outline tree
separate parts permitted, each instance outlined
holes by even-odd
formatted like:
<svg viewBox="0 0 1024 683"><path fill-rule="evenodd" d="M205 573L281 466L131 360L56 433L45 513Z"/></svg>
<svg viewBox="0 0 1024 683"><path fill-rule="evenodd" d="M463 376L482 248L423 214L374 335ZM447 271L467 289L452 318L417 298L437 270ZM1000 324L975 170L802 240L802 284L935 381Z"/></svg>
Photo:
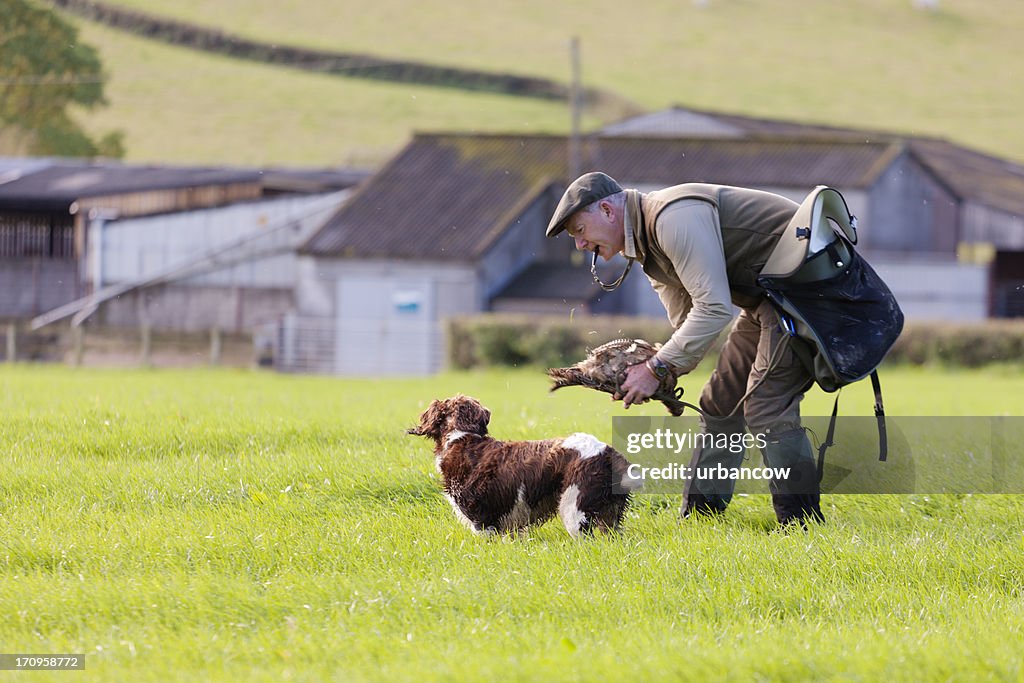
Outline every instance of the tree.
<svg viewBox="0 0 1024 683"><path fill-rule="evenodd" d="M66 22L53 11L37 7L29 0L3 0L3 10L0 14L0 130L2 139L32 154L69 156L99 156L122 157L124 152L121 132L110 133L97 141L90 138L72 118L68 110L72 105L93 109L107 104L103 90L105 79L97 50L79 41L77 29Z"/></svg>

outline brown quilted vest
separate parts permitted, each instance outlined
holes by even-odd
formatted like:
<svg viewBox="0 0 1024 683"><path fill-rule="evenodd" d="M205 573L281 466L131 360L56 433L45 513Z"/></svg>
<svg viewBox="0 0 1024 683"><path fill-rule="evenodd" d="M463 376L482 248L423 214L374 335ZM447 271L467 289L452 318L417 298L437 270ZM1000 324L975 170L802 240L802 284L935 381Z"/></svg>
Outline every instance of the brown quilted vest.
<svg viewBox="0 0 1024 683"><path fill-rule="evenodd" d="M640 195L641 214L633 227L638 259L646 274L658 281L676 287L683 288L671 261L658 244L652 229L662 211L672 203L685 199L699 199L712 203L718 211L732 301L741 308L755 308L763 298L763 293L756 283L757 276L770 255L779 237L798 208L798 204L778 195L757 190L712 184L687 183Z"/></svg>

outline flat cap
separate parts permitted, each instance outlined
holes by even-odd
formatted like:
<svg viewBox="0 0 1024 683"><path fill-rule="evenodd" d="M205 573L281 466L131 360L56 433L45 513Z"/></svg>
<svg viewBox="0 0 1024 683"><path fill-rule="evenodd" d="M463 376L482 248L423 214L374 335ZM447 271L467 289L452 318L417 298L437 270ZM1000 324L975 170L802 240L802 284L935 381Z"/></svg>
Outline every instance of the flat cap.
<svg viewBox="0 0 1024 683"><path fill-rule="evenodd" d="M550 221L546 231L546 237L552 237L565 230L565 223L574 213L592 203L623 191L621 186L611 177L601 172L592 172L583 175L571 183L563 195Z"/></svg>

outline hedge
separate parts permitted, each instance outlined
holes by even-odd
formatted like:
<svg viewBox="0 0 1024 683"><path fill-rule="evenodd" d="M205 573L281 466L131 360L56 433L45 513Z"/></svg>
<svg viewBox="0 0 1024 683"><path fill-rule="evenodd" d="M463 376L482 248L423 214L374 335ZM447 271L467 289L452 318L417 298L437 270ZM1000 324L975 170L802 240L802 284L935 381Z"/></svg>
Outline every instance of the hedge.
<svg viewBox="0 0 1024 683"><path fill-rule="evenodd" d="M937 364L971 367L979 367L991 363L1024 362L1024 319L992 320L975 324L932 323L908 323L887 358L887 362L898 362L918 365Z"/></svg>
<svg viewBox="0 0 1024 683"><path fill-rule="evenodd" d="M540 316L520 314L481 314L450 319L447 326L448 362L452 369L467 369L480 367L536 365L554 367L569 365L581 360L589 349L616 338L642 338L654 342L665 341L673 331L666 319L613 316ZM887 363L934 364L975 367L991 363L1024 361L1024 320L995 320L974 324L930 323L909 323L887 358ZM723 332L711 353L715 353L726 336Z"/></svg>
<svg viewBox="0 0 1024 683"><path fill-rule="evenodd" d="M543 316L520 314L483 314L450 319L447 328L448 354L449 367L460 369L495 366L541 365L547 367L570 365L582 359L589 349L617 338L640 338L663 341L671 335L672 329L666 320L655 318L612 316Z"/></svg>

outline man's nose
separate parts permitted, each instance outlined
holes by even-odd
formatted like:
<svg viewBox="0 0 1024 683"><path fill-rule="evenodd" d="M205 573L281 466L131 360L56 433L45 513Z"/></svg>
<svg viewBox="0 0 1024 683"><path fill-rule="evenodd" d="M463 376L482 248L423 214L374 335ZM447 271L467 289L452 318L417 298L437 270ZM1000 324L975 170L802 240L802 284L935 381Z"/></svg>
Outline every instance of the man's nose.
<svg viewBox="0 0 1024 683"><path fill-rule="evenodd" d="M581 236L576 236L578 237L574 237L575 248L578 250L583 250L581 245L582 245L583 240Z"/></svg>

